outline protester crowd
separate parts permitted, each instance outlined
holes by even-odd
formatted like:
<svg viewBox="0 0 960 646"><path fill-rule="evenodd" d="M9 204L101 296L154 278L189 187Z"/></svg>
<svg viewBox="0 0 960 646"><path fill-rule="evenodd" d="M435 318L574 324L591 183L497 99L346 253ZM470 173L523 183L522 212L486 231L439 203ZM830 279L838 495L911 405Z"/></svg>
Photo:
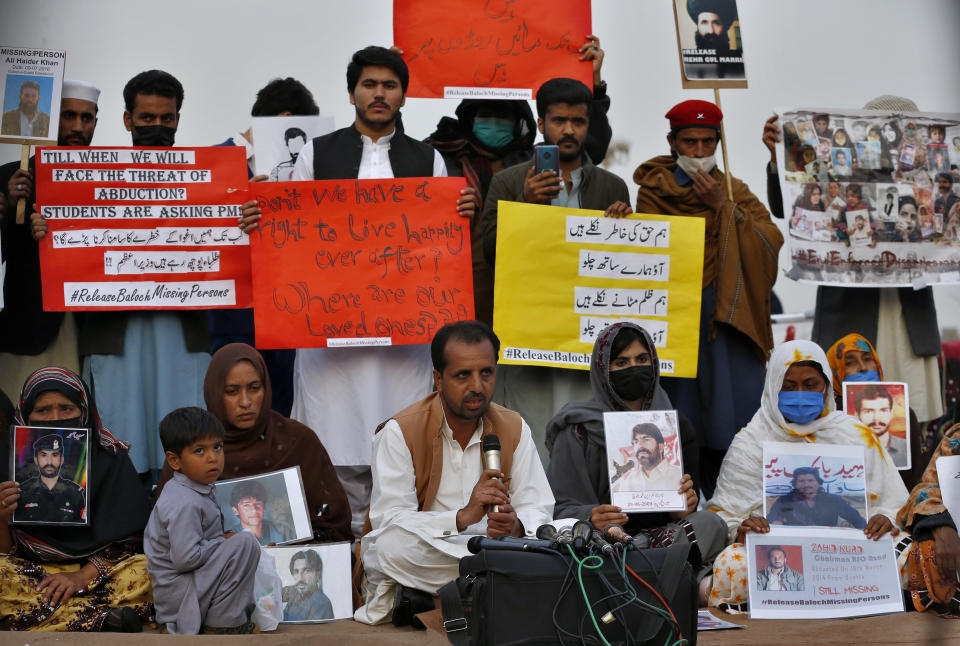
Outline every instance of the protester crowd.
<svg viewBox="0 0 960 646"><path fill-rule="evenodd" d="M286 540L275 525L226 532L212 483L300 465L314 542L356 541L356 621L409 623L414 613L433 608L437 588L456 578L468 536L532 536L540 525L568 517L588 521L600 531L614 524L658 547L689 541L699 546L701 604L742 611L747 601L743 536L770 531L759 505L763 441L864 446L871 516L852 521L869 538L895 535L909 605L956 617L960 537L943 503L932 458L960 453L960 425L944 431L938 447L920 445L920 424L932 418L909 418L914 470L897 472L890 437L879 440L855 418L837 409L842 383L857 375L911 382L927 373L881 357L878 309L910 335L909 294L871 289L872 321L865 321L843 287L818 293L816 340L774 344L769 310L783 236L760 198L715 165L723 114L712 102L684 101L666 110L667 150L636 167L636 199L624 181L601 166L612 134L598 38L590 37L576 56L594 66L594 88L569 78L550 79L537 91L535 116L526 101L466 100L423 141L404 131L400 115L410 77L398 52L372 45L354 53L346 70L347 90L357 118L351 125L305 143L290 170L293 181L463 175L467 185L451 208L471 223L476 319L441 327L429 345L257 351L250 311L45 312L42 307L38 243L49 231L36 206L33 162L0 167L3 258L7 265L0 325L0 386L7 396L2 423L89 429L93 434L88 526L55 526L9 523L28 495L10 472L9 442L0 449L0 629L136 631L152 620L170 633L251 633L252 585L262 544ZM598 334L588 372L531 366L497 366L501 344L491 328L498 208L500 200L598 210L615 219L637 212L701 218L706 223L697 379L661 377L655 343L640 323L615 323ZM685 473L668 477L687 505L684 511L636 515L612 504L603 427L604 412L677 410ZM123 120L133 146L174 146L185 90L169 73L151 69L132 78L125 87ZM97 126L99 91L92 82L64 81L60 111L59 146L90 146ZM317 115L317 104L307 87L291 78L270 81L255 98L252 116ZM637 427L633 435L640 480L662 478L664 438L657 430ZM537 133L559 150L559 170L537 172L533 160ZM496 433L501 444L501 468L484 468L483 437ZM250 129L220 144L245 147L251 182L268 180L253 174L253 141ZM793 586L780 552L771 548L768 576ZM256 202L247 202L237 226L255 232L262 215ZM13 216L20 198L28 203L29 221L17 225ZM769 146L781 136L774 120L762 125ZM922 324L937 326L931 299ZM238 494L231 507L258 497L254 491ZM782 218L782 205L770 195L769 209ZM819 186L804 197L813 203L823 200Z"/></svg>

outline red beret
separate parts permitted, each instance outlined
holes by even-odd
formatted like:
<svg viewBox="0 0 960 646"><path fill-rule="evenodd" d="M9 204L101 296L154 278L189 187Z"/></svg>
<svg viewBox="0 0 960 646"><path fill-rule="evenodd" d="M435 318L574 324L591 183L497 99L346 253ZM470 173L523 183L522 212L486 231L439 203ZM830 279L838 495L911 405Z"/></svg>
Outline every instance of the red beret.
<svg viewBox="0 0 960 646"><path fill-rule="evenodd" d="M676 105L667 112L665 116L670 122L671 129L678 129L688 127L710 127L719 129L723 116L721 111L715 104L700 100L687 100Z"/></svg>

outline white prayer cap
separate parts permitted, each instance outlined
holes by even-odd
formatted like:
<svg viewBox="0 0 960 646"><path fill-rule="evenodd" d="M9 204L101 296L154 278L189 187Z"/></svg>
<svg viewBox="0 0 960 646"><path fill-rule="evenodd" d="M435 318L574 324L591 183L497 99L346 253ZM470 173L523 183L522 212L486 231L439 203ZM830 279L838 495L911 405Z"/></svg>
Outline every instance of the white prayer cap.
<svg viewBox="0 0 960 646"><path fill-rule="evenodd" d="M65 80L63 82L61 97L65 99L78 99L88 101L97 104L100 93L99 88L88 82L79 80Z"/></svg>

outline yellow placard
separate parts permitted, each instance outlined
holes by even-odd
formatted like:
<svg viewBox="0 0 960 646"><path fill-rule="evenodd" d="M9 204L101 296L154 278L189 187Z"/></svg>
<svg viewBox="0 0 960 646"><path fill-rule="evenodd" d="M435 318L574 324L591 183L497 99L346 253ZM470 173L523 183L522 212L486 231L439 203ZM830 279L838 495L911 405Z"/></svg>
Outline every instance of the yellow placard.
<svg viewBox="0 0 960 646"><path fill-rule="evenodd" d="M664 375L696 378L704 246L704 219L694 217L636 214L621 219L606 217L599 211L501 201L498 208L494 319L494 328L501 341L501 363L589 369L595 336L609 324L630 319L644 327L653 336Z"/></svg>

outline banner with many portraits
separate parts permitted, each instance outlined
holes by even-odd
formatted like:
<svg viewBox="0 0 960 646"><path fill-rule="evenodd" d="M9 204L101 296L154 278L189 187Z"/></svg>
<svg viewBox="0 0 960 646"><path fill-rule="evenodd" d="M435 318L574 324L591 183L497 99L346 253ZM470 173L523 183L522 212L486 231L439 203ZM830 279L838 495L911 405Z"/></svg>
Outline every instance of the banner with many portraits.
<svg viewBox="0 0 960 646"><path fill-rule="evenodd" d="M783 144L777 147L778 168L792 264L791 277L803 281L848 286L919 286L960 282L960 115L854 110L794 109L778 109Z"/></svg>

